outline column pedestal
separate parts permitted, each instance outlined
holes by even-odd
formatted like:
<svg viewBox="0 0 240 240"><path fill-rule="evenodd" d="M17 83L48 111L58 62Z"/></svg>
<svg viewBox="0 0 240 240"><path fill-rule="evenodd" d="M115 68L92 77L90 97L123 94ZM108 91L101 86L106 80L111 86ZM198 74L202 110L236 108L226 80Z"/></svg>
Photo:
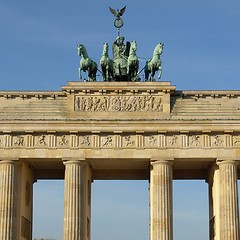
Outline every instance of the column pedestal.
<svg viewBox="0 0 240 240"><path fill-rule="evenodd" d="M172 211L172 163L169 161L163 161L155 161L151 163L152 167L150 177L150 240L173 240L173 234Z"/></svg>
<svg viewBox="0 0 240 240"><path fill-rule="evenodd" d="M7 161L3 160L5 161L0 161L0 239L5 240L15 240L16 238L16 188L17 190L16 183L16 162L14 161Z"/></svg>

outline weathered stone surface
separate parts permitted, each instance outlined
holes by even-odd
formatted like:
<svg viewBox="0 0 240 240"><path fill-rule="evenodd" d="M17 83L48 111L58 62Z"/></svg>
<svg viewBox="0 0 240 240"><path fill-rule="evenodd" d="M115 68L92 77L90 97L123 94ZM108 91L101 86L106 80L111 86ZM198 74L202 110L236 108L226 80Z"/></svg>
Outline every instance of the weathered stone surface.
<svg viewBox="0 0 240 240"><path fill-rule="evenodd" d="M0 239L8 240L12 240L16 239L16 229L17 225L16 212L17 211L16 206L16 171L16 162L14 161L9 161L3 160L5 161L0 161Z"/></svg>
<svg viewBox="0 0 240 240"><path fill-rule="evenodd" d="M26 219L25 223L31 223L32 199L26 200L26 196L32 193L32 184L35 179L53 178L63 178L66 170L65 180L66 186L65 203L65 239L84 239L90 240L90 206L91 180L96 179L156 179L151 184L151 209L153 209L151 217L151 240L172 240L172 229L171 200L172 196L171 183L172 179L207 179L209 183L210 201L210 237L215 240L230 239L234 240L238 239L237 195L236 180L240 172L237 165L240 160L240 91L178 91L168 82L69 82L67 86L62 86L62 91L46 92L0 91L0 160L15 159L18 163L19 174L16 194L21 195L18 200L14 200L12 189L9 193L11 204L18 207L17 219ZM11 189L15 187L11 172L16 170L11 164L11 171L5 170L3 160L0 166L1 188L8 189L8 181L13 184ZM84 159L87 168L83 186L80 180L82 175L80 172L81 166L72 162ZM29 235L30 230L26 231L19 221L16 227L16 235ZM149 167L151 160L160 159L171 160L172 166L166 162L153 163L153 169L150 174ZM2 215L2 224L11 224L9 215ZM228 164L222 163L218 165L219 159L232 159ZM9 209L4 201L1 205L6 213ZM3 202L5 190L1 190L0 201ZM67 159L75 159L64 165L63 161ZM79 200L80 191L84 192L83 197ZM69 199L73 201L74 205L67 204ZM80 212L80 205L85 210ZM162 208L166 208L166 212L162 212ZM233 159L235 164L230 164ZM0 234L9 234L5 232Z"/></svg>
<svg viewBox="0 0 240 240"><path fill-rule="evenodd" d="M172 165L171 161L161 160L153 161L151 163L152 169L151 167L150 182L150 240L172 240L173 236L172 201Z"/></svg>
<svg viewBox="0 0 240 240"><path fill-rule="evenodd" d="M220 194L219 201L220 209L219 207L220 223L220 240L228 239L231 240L239 240L239 217L238 198L237 175L237 161L222 161L218 163L219 167L219 186L220 184L219 193Z"/></svg>

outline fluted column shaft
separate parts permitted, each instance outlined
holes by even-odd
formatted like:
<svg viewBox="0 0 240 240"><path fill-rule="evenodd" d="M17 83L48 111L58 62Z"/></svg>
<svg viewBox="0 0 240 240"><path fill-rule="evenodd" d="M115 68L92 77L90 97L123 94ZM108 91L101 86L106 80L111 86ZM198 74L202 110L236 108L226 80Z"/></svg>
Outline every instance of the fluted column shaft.
<svg viewBox="0 0 240 240"><path fill-rule="evenodd" d="M63 164L65 164L65 172L64 195L64 236L64 240L81 240L83 235L82 230L82 226L81 217L82 213L81 204L81 195L82 187L81 176L84 164L84 161L67 161Z"/></svg>
<svg viewBox="0 0 240 240"><path fill-rule="evenodd" d="M5 240L15 240L16 238L16 183L16 165L15 161L7 161L3 160L5 161L0 161L0 239Z"/></svg>
<svg viewBox="0 0 240 240"><path fill-rule="evenodd" d="M220 240L239 240L239 223L238 202L238 198L237 175L237 162L233 161L223 161L218 163L219 169L220 199Z"/></svg>
<svg viewBox="0 0 240 240"><path fill-rule="evenodd" d="M172 165L170 161L156 161L151 163L152 166L150 178L150 240L172 240L173 238L172 210Z"/></svg>

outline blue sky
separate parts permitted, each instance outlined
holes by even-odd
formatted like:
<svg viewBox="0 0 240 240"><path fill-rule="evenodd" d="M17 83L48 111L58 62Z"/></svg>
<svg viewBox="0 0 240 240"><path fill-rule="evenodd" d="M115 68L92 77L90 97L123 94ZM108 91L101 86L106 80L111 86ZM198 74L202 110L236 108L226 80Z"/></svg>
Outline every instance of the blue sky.
<svg viewBox="0 0 240 240"><path fill-rule="evenodd" d="M79 60L76 47L78 43L84 44L90 57L98 63L102 53L102 42L112 43L117 34L116 30L113 26L113 17L107 7L120 8L127 5L126 11L123 17L125 24L121 31L122 35L129 41L136 40L138 45L137 53L142 67L145 61L152 56L152 51L158 42L164 42L164 50L161 57L163 70L162 80L169 81L180 90L240 90L240 0L204 0L198 1L190 0L174 1L144 0L132 1L89 1L35 0L9 1L1 0L0 5L0 68L1 90L60 90L62 85L66 85L68 81L78 81L78 72ZM135 238L141 240L148 238L148 182L126 182L96 182L93 186L93 209L92 240L123 239L130 239ZM187 182L174 182L175 233L175 240L188 240L193 239L192 232L195 240L206 239L208 235L207 222L207 183L195 181ZM62 201L63 184L58 182L41 182L35 183L35 207L35 213L34 237L54 237L61 240ZM115 204L104 196L105 191L111 196ZM52 206L44 210L43 202ZM117 235L116 229L122 229ZM112 206L107 206L108 200ZM192 229L191 234L187 229Z"/></svg>
<svg viewBox="0 0 240 240"><path fill-rule="evenodd" d="M110 239L120 240L125 239L129 240L134 239L145 240L149 239L149 194L148 189L149 185L148 181L94 181L92 185L92 224L91 239L95 240ZM173 181L174 238L174 240L197 240L208 239L208 184L204 181L181 181ZM34 224L33 229L34 233L34 237L45 237L62 240L63 211L63 194L64 188L63 181L47 181L43 180L34 184Z"/></svg>

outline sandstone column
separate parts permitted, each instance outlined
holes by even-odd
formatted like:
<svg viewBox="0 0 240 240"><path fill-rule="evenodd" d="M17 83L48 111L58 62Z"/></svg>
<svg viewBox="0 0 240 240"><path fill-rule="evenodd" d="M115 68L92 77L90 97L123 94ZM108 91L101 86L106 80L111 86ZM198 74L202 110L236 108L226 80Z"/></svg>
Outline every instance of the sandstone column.
<svg viewBox="0 0 240 240"><path fill-rule="evenodd" d="M239 225L238 202L238 198L237 175L237 161L222 161L217 163L219 167L219 203L220 207L219 211L220 221L220 240L239 240Z"/></svg>
<svg viewBox="0 0 240 240"><path fill-rule="evenodd" d="M220 239L220 235L219 220L220 219L219 212L219 167L214 163L209 170L207 181L207 182L209 186L209 232L210 240L218 240Z"/></svg>
<svg viewBox="0 0 240 240"><path fill-rule="evenodd" d="M16 183L16 174L17 170L16 163L15 161L5 160L1 161L0 162L0 239L5 240L15 240L16 238L16 188L17 190Z"/></svg>
<svg viewBox="0 0 240 240"><path fill-rule="evenodd" d="M91 172L90 168L84 160L70 160L65 162L65 169L64 204L64 240L68 240L72 239L77 240L86 240L90 238L90 208L91 180Z"/></svg>
<svg viewBox="0 0 240 240"><path fill-rule="evenodd" d="M173 238L172 210L172 165L171 161L162 160L159 160L151 162L152 167L150 177L150 240L172 240Z"/></svg>

